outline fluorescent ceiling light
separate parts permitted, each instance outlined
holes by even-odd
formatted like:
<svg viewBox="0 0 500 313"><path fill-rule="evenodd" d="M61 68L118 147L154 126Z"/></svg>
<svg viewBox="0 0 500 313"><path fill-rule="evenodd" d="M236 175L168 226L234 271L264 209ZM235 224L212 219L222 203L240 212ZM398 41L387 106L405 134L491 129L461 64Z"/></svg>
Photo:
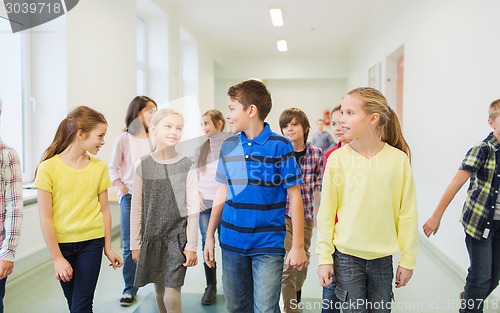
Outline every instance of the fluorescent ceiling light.
<svg viewBox="0 0 500 313"><path fill-rule="evenodd" d="M277 43L277 49L281 52L286 52L287 50L287 41L285 40L278 40Z"/></svg>
<svg viewBox="0 0 500 313"><path fill-rule="evenodd" d="M272 21L273 26L283 26L283 19L281 9L270 9L270 13Z"/></svg>

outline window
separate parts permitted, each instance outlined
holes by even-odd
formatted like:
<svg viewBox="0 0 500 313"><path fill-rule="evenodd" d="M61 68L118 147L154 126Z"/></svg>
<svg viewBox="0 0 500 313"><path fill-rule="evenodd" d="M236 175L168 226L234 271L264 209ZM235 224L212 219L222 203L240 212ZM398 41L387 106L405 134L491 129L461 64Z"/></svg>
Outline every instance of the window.
<svg viewBox="0 0 500 313"><path fill-rule="evenodd" d="M31 160L28 160L29 152L28 136L30 112L26 108L26 96L27 86L26 82L27 72L27 52L24 33L22 32L12 33L10 22L7 18L0 16L0 47L2 47L2 56L0 59L0 100L2 103L2 115L0 118L0 136L4 142L15 149L20 156L23 174L23 178L26 180L30 179L27 174L31 169L29 165Z"/></svg>

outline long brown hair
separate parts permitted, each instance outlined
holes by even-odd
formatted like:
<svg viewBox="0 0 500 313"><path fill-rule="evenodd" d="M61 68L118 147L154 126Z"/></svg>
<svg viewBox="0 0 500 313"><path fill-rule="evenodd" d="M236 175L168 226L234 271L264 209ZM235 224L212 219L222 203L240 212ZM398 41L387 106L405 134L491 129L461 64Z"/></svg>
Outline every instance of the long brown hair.
<svg viewBox="0 0 500 313"><path fill-rule="evenodd" d="M62 121L59 125L51 145L45 151L42 158L42 162L53 157L54 156L61 153L74 142L78 131L80 130L84 133L88 133L97 127L98 124L107 124L105 117L100 113L86 106L79 106L69 113Z"/></svg>
<svg viewBox="0 0 500 313"><path fill-rule="evenodd" d="M362 108L367 114L371 114L375 113L379 114L379 127L381 140L398 149L404 152L411 158L411 151L403 135L402 129L397 115L393 109L388 104L386 99L379 90L369 87L361 87L353 89L346 94L358 98L362 103Z"/></svg>
<svg viewBox="0 0 500 313"><path fill-rule="evenodd" d="M125 121L126 126L124 131L130 133L131 135L135 135L139 133L141 127L144 127L143 123L139 115L140 111L145 108L148 102L152 102L157 108L156 102L151 98L147 96L136 96L130 103L127 110ZM147 127L144 128L147 134L149 131Z"/></svg>
<svg viewBox="0 0 500 313"><path fill-rule="evenodd" d="M200 172L204 172L206 167L208 154L210 150L210 142L208 138L202 145L200 149L200 153L197 166L200 171ZM220 121L222 121L222 125L219 131L223 131L225 127L225 119L223 115L223 113L218 110L209 110L203 114L202 117L208 115L210 118L216 129L219 122Z"/></svg>

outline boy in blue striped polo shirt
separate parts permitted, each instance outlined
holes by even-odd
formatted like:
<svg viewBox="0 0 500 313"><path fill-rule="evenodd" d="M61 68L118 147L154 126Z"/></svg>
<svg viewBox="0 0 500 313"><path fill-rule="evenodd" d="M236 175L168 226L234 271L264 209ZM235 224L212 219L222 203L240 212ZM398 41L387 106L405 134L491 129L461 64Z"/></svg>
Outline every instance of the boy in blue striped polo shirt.
<svg viewBox="0 0 500 313"><path fill-rule="evenodd" d="M231 313L255 312L280 313L279 302L281 286L281 273L283 269L285 228L285 212L287 195L290 203L294 233L292 248L286 257L285 266L291 266L299 270L305 268L308 262L305 254L303 231L304 227L303 206L300 192L301 172L295 159L293 147L287 139L271 131L270 126L264 121L272 107L271 96L264 84L256 80L247 80L229 88L229 110L227 117L231 133L238 134L228 138L222 145L216 177L219 184L216 194L207 232L204 255L208 266L214 266L214 232L220 224L220 245L222 249L222 263L224 292L227 310Z"/></svg>
<svg viewBox="0 0 500 313"><path fill-rule="evenodd" d="M498 285L500 278L500 199L499 194L500 182L500 98L490 104L488 122L493 131L481 142L469 150L454 178L445 191L433 214L422 227L427 237L438 232L441 219L447 207L467 180L471 179L462 213L461 222L465 231L465 242L469 254L470 264L464 290L460 295L460 313L483 312L484 301Z"/></svg>

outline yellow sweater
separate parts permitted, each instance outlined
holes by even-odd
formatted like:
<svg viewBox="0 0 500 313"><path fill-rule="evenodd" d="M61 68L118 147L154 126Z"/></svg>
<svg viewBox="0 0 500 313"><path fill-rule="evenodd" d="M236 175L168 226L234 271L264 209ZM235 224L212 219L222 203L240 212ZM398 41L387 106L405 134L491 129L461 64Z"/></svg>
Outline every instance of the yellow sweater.
<svg viewBox="0 0 500 313"><path fill-rule="evenodd" d="M402 255L399 265L404 268L414 269L418 247L417 217L415 188L411 169L407 155L401 151L385 143L383 148L375 157L368 159L358 153L348 145L335 151L328 159L324 175L320 206L317 218L318 230L318 235L316 252L319 256L319 264L333 264L332 253L337 249L343 253L368 260L389 256L401 251ZM335 225L335 216L338 216L338 221Z"/></svg>
<svg viewBox="0 0 500 313"><path fill-rule="evenodd" d="M39 164L35 180L35 187L46 191L52 193L52 217L58 243L79 242L104 237L104 222L98 199L98 195L108 189L111 185L106 163L98 159L91 157L88 165L81 169L76 169L69 166L57 155Z"/></svg>

